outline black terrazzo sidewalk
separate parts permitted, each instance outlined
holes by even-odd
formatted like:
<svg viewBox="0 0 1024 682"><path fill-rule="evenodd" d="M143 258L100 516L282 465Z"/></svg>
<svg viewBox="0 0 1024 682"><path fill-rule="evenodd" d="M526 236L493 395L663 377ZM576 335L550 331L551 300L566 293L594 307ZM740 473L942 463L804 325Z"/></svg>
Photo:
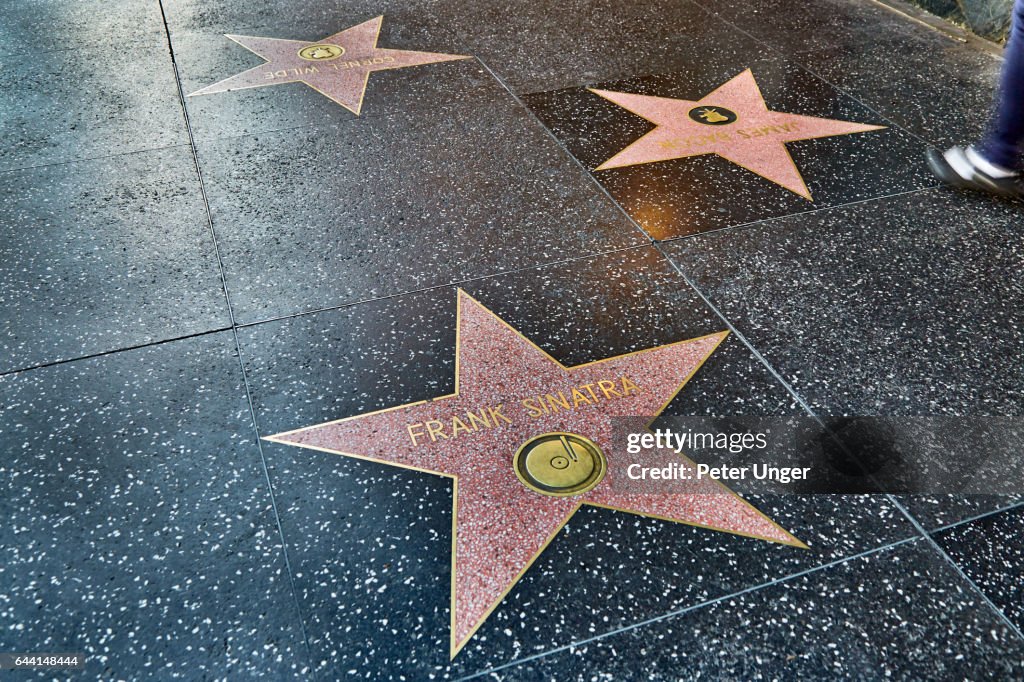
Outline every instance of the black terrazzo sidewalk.
<svg viewBox="0 0 1024 682"><path fill-rule="evenodd" d="M4 8L0 36L0 652L84 652L84 670L38 674L40 679L688 680L692 679L1011 680L1024 678L1024 490L1018 495L750 495L751 504L809 546L805 549L588 506L561 530L455 658L449 654L453 484L449 478L262 440L263 436L451 393L456 383L456 301L461 288L563 365L573 366L727 330L732 333L666 409L668 415L1024 417L1024 213L1021 205L939 189L922 164L925 148L969 141L982 129L1001 61L869 0L757 0L711 4L688 0L578 0L510 5L492 0L310 0L23 0ZM695 101L749 67L769 110L883 126L881 132L792 141L786 145L813 201L719 156L705 154L597 172L596 167L655 126L587 88ZM360 117L298 82L190 98L186 94L263 62L224 33L312 41L381 15L380 47L469 55L474 59L371 73Z"/></svg>

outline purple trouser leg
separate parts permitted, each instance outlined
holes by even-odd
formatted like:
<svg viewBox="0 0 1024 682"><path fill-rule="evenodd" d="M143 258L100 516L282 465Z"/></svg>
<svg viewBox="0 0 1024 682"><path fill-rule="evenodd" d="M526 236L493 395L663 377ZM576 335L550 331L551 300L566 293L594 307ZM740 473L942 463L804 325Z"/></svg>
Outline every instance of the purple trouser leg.
<svg viewBox="0 0 1024 682"><path fill-rule="evenodd" d="M987 134L978 147L982 156L994 164L1010 169L1020 169L1022 149L1024 142L1024 0L1016 0L1013 10L1013 16L1010 36L1005 52L1005 62L1002 74L1000 93L996 112Z"/></svg>

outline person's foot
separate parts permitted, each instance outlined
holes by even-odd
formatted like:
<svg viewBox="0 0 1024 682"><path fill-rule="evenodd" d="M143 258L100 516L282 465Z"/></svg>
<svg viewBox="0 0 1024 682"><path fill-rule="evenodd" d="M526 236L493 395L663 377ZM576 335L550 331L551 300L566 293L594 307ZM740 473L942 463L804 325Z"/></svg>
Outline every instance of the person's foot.
<svg viewBox="0 0 1024 682"><path fill-rule="evenodd" d="M933 149L927 150L927 159L932 172L947 185L962 189L984 192L1004 197L1015 198L1024 197L1024 187L1021 183L1021 175L994 165L984 159L972 148L965 149L955 146L943 153Z"/></svg>

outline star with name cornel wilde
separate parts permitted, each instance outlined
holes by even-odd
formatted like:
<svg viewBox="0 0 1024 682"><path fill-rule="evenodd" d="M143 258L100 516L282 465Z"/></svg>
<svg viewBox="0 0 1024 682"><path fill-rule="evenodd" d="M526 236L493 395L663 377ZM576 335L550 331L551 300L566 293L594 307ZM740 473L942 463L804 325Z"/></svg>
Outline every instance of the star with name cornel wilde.
<svg viewBox="0 0 1024 682"><path fill-rule="evenodd" d="M357 115L360 113L370 74L374 72L470 58L458 55L378 48L377 41L384 16L380 16L314 42L236 35L226 36L267 61L263 64L191 93L190 97L243 89L298 82L309 86Z"/></svg>
<svg viewBox="0 0 1024 682"><path fill-rule="evenodd" d="M451 615L451 654L453 658L583 503L799 547L802 543L719 482L706 479L683 481L670 490L649 491L626 484L625 469L634 460L613 428L626 418L652 419L661 412L727 336L727 331L570 367L561 364L460 289L457 306L455 393L448 395L274 435L267 440L443 475L454 479Z"/></svg>

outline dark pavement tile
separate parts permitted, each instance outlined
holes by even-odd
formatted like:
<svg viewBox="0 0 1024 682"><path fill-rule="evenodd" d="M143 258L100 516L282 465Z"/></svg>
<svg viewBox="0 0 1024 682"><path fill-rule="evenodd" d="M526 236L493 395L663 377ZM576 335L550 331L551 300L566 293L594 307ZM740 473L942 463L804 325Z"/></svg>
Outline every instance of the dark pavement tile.
<svg viewBox="0 0 1024 682"><path fill-rule="evenodd" d="M388 117L357 119L330 133L311 128L220 140L200 146L200 159L235 310L239 320L245 322L338 305L644 243L646 239L524 110L492 83L493 102L464 106L457 101L412 121L400 110Z"/></svg>
<svg viewBox="0 0 1024 682"><path fill-rule="evenodd" d="M898 680L943 679L1002 680L1019 678L1024 672L1024 644L937 553L918 541L727 600L679 616L619 633L487 675L492 680L717 679L803 679Z"/></svg>
<svg viewBox="0 0 1024 682"><path fill-rule="evenodd" d="M936 535L935 539L969 577L1018 628L1024 629L1024 508L1018 507L1009 511L1005 511L950 528Z"/></svg>
<svg viewBox="0 0 1024 682"><path fill-rule="evenodd" d="M357 120L357 116L303 83L288 83L185 98L194 137L201 142L212 138L310 126L334 126ZM492 77L471 59L381 71L370 73L360 118L404 113L411 119L424 117L455 102L483 104L505 95L497 90ZM469 55L440 23L413 7L404 7L395 12L384 12L368 8L361 12L347 11L322 19L310 18L297 24L294 18L281 23L247 28L241 26L224 28L223 33L259 36L293 40L318 40L383 14L378 47L450 54ZM206 31L172 32L172 43L184 93L188 95L266 61L218 32Z"/></svg>
<svg viewBox="0 0 1024 682"><path fill-rule="evenodd" d="M88 679L300 678L309 664L256 442L232 335L223 333L0 377L0 513L6 521L0 528L0 578L4 586L0 609L0 649L7 651L85 651Z"/></svg>
<svg viewBox="0 0 1024 682"><path fill-rule="evenodd" d="M796 390L822 415L919 414L1019 415L1024 393L1024 375L1019 361L1024 295L1019 276L1022 260L1018 209L1011 205L937 189L684 239L665 246L665 250Z"/></svg>
<svg viewBox="0 0 1024 682"><path fill-rule="evenodd" d="M0 137L6 142L0 149L0 170L4 170L106 156L187 143L188 139L166 36L158 36L128 46L114 45L51 52L22 54L0 58Z"/></svg>
<svg viewBox="0 0 1024 682"><path fill-rule="evenodd" d="M279 37L315 39L380 15L385 17L381 44L387 36L399 40L411 36L422 37L424 28L431 27L438 31L445 31L441 4L436 0L323 0L307 3L296 3L292 0L261 0L255 3L236 0L162 0L172 38L181 33L196 32L215 34L231 34L244 33L262 27L272 27L284 31L300 31L295 35L283 35ZM323 31L321 36L305 36L310 30L314 34ZM400 47L414 48L404 44Z"/></svg>
<svg viewBox="0 0 1024 682"><path fill-rule="evenodd" d="M894 122L939 147L974 142L983 135L992 109L1002 62L992 55L964 46L941 34L930 32L907 39L882 32L871 41L849 42L833 47L796 55L792 58Z"/></svg>
<svg viewBox="0 0 1024 682"><path fill-rule="evenodd" d="M797 5L789 0L749 0L745 2L712 3L703 5L717 17L786 55L817 49L841 50L854 45L862 45L874 42L886 43L904 41L912 43L914 38L935 32L871 1L815 0ZM892 57L895 62L904 57L904 53L893 53Z"/></svg>
<svg viewBox="0 0 1024 682"><path fill-rule="evenodd" d="M1024 500L1024 495L968 495L944 494L942 495L899 495L898 500L926 530L933 530L964 521L971 518L1010 507Z"/></svg>
<svg viewBox="0 0 1024 682"><path fill-rule="evenodd" d="M781 416L801 414L802 410L793 398L765 367L735 335L731 335L702 366L700 371L687 384L686 390L680 393L665 410L665 415L722 417L727 416ZM722 381L720 377L728 377L728 381Z"/></svg>
<svg viewBox="0 0 1024 682"><path fill-rule="evenodd" d="M1019 451L1024 421L1019 417L982 418L977 417L910 420L903 418L882 418L897 445L894 449L896 458L905 461L933 460L937 465L937 480L930 480L926 476L908 491L916 494L900 494L897 499L923 527L930 531L967 520L977 516L1009 507L1024 501L1024 461Z"/></svg>
<svg viewBox="0 0 1024 682"><path fill-rule="evenodd" d="M763 582L913 535L912 528L893 506L876 497L760 496L752 504L810 545L809 551L596 508L581 509L449 667L448 654L451 518L451 483L445 478L268 442L266 452L304 608L309 615L308 632L323 674L334 677L354 668L371 678L456 677ZM261 433L265 435L450 393L454 387L456 290L447 287L244 328L240 337ZM567 366L719 331L723 326L654 249L646 248L466 283L467 292ZM788 414L795 410L786 393L740 343L730 340L705 364L668 410L673 413Z"/></svg>
<svg viewBox="0 0 1024 682"><path fill-rule="evenodd" d="M764 495L746 497L758 510L789 530L810 547L805 550L594 508L582 508L546 550L454 662L460 672L469 673L529 655L536 654L745 589L914 535L910 526L894 507L879 497L824 495Z"/></svg>
<svg viewBox="0 0 1024 682"><path fill-rule="evenodd" d="M87 46L115 44L122 48L128 48L136 43L153 42L153 36L159 38L165 31L159 3L134 0L80 0L73 2L58 0L18 0L4 5L4 20L0 25L0 56L19 54L36 54L52 51L73 51Z"/></svg>
<svg viewBox="0 0 1024 682"><path fill-rule="evenodd" d="M922 144L896 126L874 131L793 142L785 145L810 191L813 202L718 155L710 154L597 171L593 170L654 128L654 124L583 88L530 95L523 100L639 224L655 239L664 240L719 228L930 186L936 181L924 169ZM750 67L769 110L874 125L891 124L806 71L784 61L776 60L660 75L593 86L604 90L697 101Z"/></svg>
<svg viewBox="0 0 1024 682"><path fill-rule="evenodd" d="M974 515L992 505L1003 506L1024 494L1024 464L1019 453L1020 443L1024 435L1024 421L1020 417L938 416L877 416L829 418L823 419L835 436L860 463L877 487L870 488L900 495L905 504L925 527L934 528L943 520L963 520L961 514ZM845 459L835 452L837 462Z"/></svg>
<svg viewBox="0 0 1024 682"><path fill-rule="evenodd" d="M729 68L746 65L769 54L769 49L726 25L696 4L678 0L641 0L627 3L608 0L577 0L552 4L496 2L492 0L455 0L444 5L451 21L470 51L482 60L517 93L539 92L602 81L687 69Z"/></svg>
<svg viewBox="0 0 1024 682"><path fill-rule="evenodd" d="M0 310L6 322L0 336L0 372L228 327L230 323L214 247L190 151L185 146L170 149L0 174L4 187L0 202Z"/></svg>
<svg viewBox="0 0 1024 682"><path fill-rule="evenodd" d="M338 680L352 673L363 679L425 679L427 673L445 670L449 656L452 526L452 488L450 479L267 442L264 449L272 468L272 476L300 601L318 676Z"/></svg>

